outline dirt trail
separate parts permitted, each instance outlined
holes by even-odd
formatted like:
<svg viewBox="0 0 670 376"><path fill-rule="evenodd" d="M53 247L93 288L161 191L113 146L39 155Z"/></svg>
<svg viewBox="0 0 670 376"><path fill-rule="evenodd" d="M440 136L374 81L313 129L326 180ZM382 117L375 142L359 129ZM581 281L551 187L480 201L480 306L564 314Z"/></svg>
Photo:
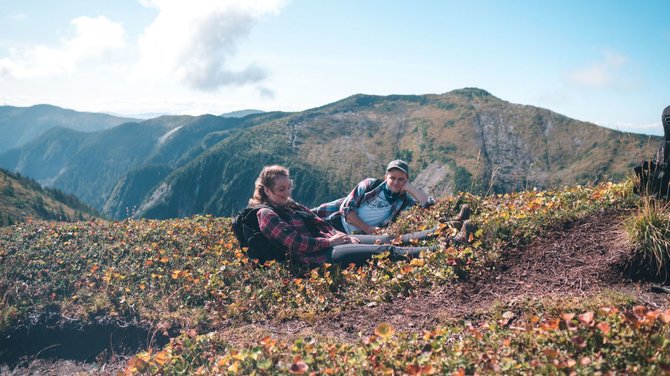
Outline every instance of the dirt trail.
<svg viewBox="0 0 670 376"><path fill-rule="evenodd" d="M652 283L637 283L626 279L620 267L626 251L622 231L623 218L630 212L620 211L603 211L583 219L568 223L524 247L511 250L504 255L497 269L479 277L427 291L409 298L371 307L361 307L335 314L327 315L313 324L297 321L270 326L265 329L280 336L299 336L325 333L346 340L357 340L358 333L371 334L379 323L388 322L399 330L412 332L430 329L441 323L453 320L472 318L498 304L513 306L515 302L536 298L585 298L606 290L621 292L634 297L639 303L657 307L666 307L670 305L670 295L650 292Z"/></svg>

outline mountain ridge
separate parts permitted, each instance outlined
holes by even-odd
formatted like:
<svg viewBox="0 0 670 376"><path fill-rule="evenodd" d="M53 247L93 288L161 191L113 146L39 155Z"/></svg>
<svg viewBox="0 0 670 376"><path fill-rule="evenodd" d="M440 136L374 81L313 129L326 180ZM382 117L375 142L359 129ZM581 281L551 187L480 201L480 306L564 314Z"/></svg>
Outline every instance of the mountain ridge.
<svg viewBox="0 0 670 376"><path fill-rule="evenodd" d="M64 127L83 132L92 132L110 128L135 119L99 113L81 112L46 104L39 104L28 107L0 106L0 133L4 135L0 142L0 153L22 145L36 138L50 129L56 127Z"/></svg>
<svg viewBox="0 0 670 376"><path fill-rule="evenodd" d="M168 116L132 123L85 135L72 134L58 142L79 144L76 150L46 146L57 141L43 139L31 146L35 150L52 150L52 160L67 161L49 166L52 176L38 176L60 189L74 193L114 218L123 218L131 212L137 217L166 218L197 214L230 215L247 204L257 172L266 164L277 163L289 166L296 180L295 198L311 206L344 195L362 178L382 175L384 166L390 159L403 158L411 165L413 183L438 197L462 191L504 193L535 186L542 188L626 177L632 166L653 153L661 138L615 131L572 119L543 108L507 102L482 89L464 88L440 94L380 96L357 94L326 105L300 112L267 112L232 118L210 115L195 116ZM28 147L0 154L0 165L13 170L26 171L30 161L44 167L43 153L31 153ZM135 131L133 138L126 133Z"/></svg>

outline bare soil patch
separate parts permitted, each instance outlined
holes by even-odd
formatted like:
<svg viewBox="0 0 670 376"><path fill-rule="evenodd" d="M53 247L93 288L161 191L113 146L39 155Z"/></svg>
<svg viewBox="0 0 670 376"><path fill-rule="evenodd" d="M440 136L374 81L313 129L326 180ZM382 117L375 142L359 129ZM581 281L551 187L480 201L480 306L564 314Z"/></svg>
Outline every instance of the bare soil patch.
<svg viewBox="0 0 670 376"><path fill-rule="evenodd" d="M497 269L470 279L423 292L409 298L368 307L361 307L333 314L326 315L313 324L297 321L269 325L265 329L278 336L293 336L316 335L323 333L345 340L357 340L360 334L369 335L380 322L388 322L398 330L412 332L432 329L437 325L451 321L475 318L498 304L513 306L517 302L535 299L586 298L607 290L625 294L643 304L657 308L670 306L670 295L652 291L653 284L648 282L634 282L624 276L621 266L628 251L623 235L623 219L631 212L623 210L606 210L563 225L550 231L545 235L526 246L506 251Z"/></svg>

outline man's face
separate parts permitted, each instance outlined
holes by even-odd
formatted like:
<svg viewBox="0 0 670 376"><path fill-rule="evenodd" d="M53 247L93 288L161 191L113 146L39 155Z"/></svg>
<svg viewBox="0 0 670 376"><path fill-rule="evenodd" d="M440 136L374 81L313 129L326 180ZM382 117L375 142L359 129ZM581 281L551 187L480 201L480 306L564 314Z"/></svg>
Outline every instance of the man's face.
<svg viewBox="0 0 670 376"><path fill-rule="evenodd" d="M389 188L392 192L397 193L401 192L408 180L408 176L403 171L396 169L392 169L386 173L385 178L386 183Z"/></svg>

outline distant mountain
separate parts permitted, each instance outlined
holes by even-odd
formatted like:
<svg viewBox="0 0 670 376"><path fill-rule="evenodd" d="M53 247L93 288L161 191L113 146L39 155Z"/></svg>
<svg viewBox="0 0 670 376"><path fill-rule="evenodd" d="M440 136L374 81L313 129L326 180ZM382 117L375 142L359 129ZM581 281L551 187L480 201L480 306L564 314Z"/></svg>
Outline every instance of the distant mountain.
<svg viewBox="0 0 670 376"><path fill-rule="evenodd" d="M170 113L156 112L139 113L125 114L120 114L112 112L109 112L105 114L107 114L112 116L123 117L128 117L133 119L136 121L152 119L157 117L164 116L170 116L174 115Z"/></svg>
<svg viewBox="0 0 670 376"><path fill-rule="evenodd" d="M254 115L243 118L224 118L210 115L198 116L165 116L137 123L126 123L114 128L92 133L78 132L63 128L55 128L23 146L0 154L0 166L32 177L42 183L72 193L98 209L105 209L115 217L123 216L133 207L137 197L142 198L153 186L147 186L147 177L137 171L163 171L157 176L163 176L196 157L205 150L231 135L233 129L255 124ZM119 183L137 188L116 187ZM137 192L138 187L144 187L142 192Z"/></svg>
<svg viewBox="0 0 670 376"><path fill-rule="evenodd" d="M246 110L242 110L234 111L226 113L219 115L222 117L244 117L248 115L250 115L264 113L264 111L252 109L248 109Z"/></svg>
<svg viewBox="0 0 670 376"><path fill-rule="evenodd" d="M631 167L654 153L662 138L619 132L568 118L545 109L506 102L481 89L468 88L437 95L397 95L385 96L355 95L325 106L297 113L258 113L239 118L216 116L166 116L92 133L56 129L20 148L0 154L0 166L17 171L76 195L110 216L120 219L129 216L159 218L187 216L198 213L229 215L245 206L253 188L253 182L263 165L279 163L291 168L295 183L294 195L298 200L311 205L342 196L364 177L383 175L385 165L390 159L403 158L409 162L414 183L438 197L460 191L483 193L503 193L535 187L547 188L606 179L620 179L629 174Z"/></svg>
<svg viewBox="0 0 670 376"><path fill-rule="evenodd" d="M43 187L33 180L0 168L0 226L9 225L24 221L29 218L53 220L71 221L87 219L96 215L94 210L74 197L57 190Z"/></svg>
<svg viewBox="0 0 670 376"><path fill-rule="evenodd" d="M410 163L414 183L438 197L460 191L472 191L478 193L504 193L533 187L546 188L578 183L588 183L603 179L620 179L628 175L632 166L653 153L660 143L660 138L619 132L571 119L544 109L505 102L480 89L462 89L439 95L407 96L380 96L358 95L312 110L286 115L255 127L241 130L236 137L229 137L171 174L153 190L136 212L137 217L167 218L202 213L229 215L244 206L252 191L254 179L264 164L279 163L291 167L296 185L293 195L310 206L343 195L364 177L382 176L387 161L401 157Z"/></svg>
<svg viewBox="0 0 670 376"><path fill-rule="evenodd" d="M78 112L49 105L37 105L30 107L0 106L0 132L3 136L0 140L0 153L22 145L36 138L51 128L62 127L78 131L91 132L110 128L133 120L133 119L94 113Z"/></svg>

